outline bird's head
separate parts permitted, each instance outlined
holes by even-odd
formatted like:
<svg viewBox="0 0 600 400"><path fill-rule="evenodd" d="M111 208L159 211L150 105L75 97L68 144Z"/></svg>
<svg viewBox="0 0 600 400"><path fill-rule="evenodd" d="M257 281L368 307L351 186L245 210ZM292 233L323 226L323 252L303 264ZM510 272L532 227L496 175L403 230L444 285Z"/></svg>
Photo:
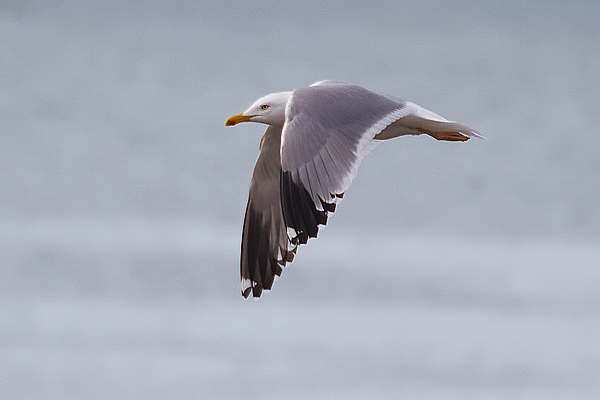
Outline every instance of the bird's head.
<svg viewBox="0 0 600 400"><path fill-rule="evenodd" d="M225 123L226 126L231 126L243 122L256 122L271 125L283 125L285 118L285 109L292 92L281 92L267 95L259 99L250 106L247 110L240 114L234 115L227 119Z"/></svg>

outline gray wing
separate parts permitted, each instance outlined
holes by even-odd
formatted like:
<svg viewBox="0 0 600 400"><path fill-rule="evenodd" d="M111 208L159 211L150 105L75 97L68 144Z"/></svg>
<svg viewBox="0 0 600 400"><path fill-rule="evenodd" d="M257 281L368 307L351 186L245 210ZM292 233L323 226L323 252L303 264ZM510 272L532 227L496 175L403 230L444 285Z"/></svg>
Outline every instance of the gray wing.
<svg viewBox="0 0 600 400"><path fill-rule="evenodd" d="M282 191L282 206L291 243L295 245L306 243L309 237L316 237L319 225L325 225L329 213L335 211L336 204L349 187L357 172L361 160L374 146L376 142L373 138L388 126L411 112L404 101L357 86L341 82L325 81L294 91L286 107L286 117L281 139Z"/></svg>
<svg viewBox="0 0 600 400"><path fill-rule="evenodd" d="M269 126L262 139L260 149L260 153L255 165L251 182L242 235L240 266L242 289L242 295L247 298L252 291L253 297L259 297L264 289L271 289L275 277L280 275L285 264L293 259L295 247L290 247L283 217L280 196L280 178L281 174L280 153L280 143L281 133L280 129Z"/></svg>
<svg viewBox="0 0 600 400"><path fill-rule="evenodd" d="M295 90L287 104L285 122L281 137L282 191L282 206L290 240L293 245L306 243L309 237L316 237L319 225L326 224L327 218L350 185L356 174L362 158L381 140L407 135L427 134L439 140L464 141L472 137L482 138L476 131L466 125L451 121L413 103L353 85L337 81L320 81L309 87Z"/></svg>

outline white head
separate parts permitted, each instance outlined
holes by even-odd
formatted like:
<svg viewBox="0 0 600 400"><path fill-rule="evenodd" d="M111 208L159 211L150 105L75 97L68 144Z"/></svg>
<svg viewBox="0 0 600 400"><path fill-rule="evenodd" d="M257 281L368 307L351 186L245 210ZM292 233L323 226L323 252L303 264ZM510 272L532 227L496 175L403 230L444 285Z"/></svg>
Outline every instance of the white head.
<svg viewBox="0 0 600 400"><path fill-rule="evenodd" d="M256 122L271 125L283 125L285 118L285 109L292 92L281 92L267 95L259 99L250 106L247 110L240 114L235 115L226 120L225 126L229 126L242 122Z"/></svg>

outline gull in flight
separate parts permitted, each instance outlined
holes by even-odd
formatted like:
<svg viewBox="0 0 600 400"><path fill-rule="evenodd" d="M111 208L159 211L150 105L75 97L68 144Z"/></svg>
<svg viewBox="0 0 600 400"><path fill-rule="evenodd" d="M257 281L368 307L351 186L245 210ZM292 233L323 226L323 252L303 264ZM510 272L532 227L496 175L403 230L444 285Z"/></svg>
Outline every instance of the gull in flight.
<svg viewBox="0 0 600 400"><path fill-rule="evenodd" d="M426 134L438 140L451 141L465 141L472 137L482 138L477 131L461 123L450 121L413 103L355 85L337 81L323 81L289 92L273 93L258 99L245 111L226 120L226 127L247 121L268 124L260 143L260 152L253 171L243 226L240 264L242 295L260 297L262 291L271 289L275 276L280 276L283 267L293 260L298 246L317 236L319 225L324 225L356 175L361 160L380 141L404 135Z"/></svg>

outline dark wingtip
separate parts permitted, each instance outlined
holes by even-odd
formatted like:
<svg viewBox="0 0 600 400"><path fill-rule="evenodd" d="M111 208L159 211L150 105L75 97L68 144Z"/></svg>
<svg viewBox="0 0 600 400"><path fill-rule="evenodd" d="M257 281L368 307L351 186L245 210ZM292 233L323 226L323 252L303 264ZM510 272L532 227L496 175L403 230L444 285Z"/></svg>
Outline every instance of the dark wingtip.
<svg viewBox="0 0 600 400"><path fill-rule="evenodd" d="M242 291L242 295L244 298L248 298L250 296L250 292L254 298L257 298L261 296L263 288L255 286L253 287L249 287Z"/></svg>

